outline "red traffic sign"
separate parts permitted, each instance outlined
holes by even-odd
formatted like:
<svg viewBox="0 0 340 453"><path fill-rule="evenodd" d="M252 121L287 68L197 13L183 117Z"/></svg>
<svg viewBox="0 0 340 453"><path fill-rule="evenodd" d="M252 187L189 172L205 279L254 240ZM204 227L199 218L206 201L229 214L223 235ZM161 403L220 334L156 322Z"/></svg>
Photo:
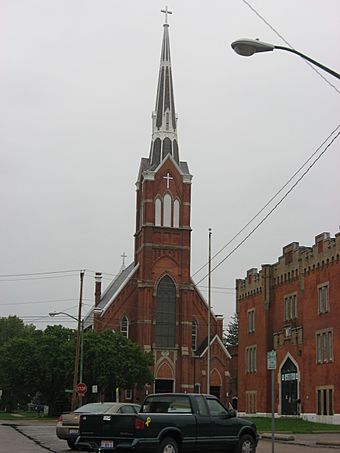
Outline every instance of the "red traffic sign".
<svg viewBox="0 0 340 453"><path fill-rule="evenodd" d="M87 391L87 387L86 384L82 383L78 383L76 386L76 390L77 394L81 395L79 396L84 396Z"/></svg>

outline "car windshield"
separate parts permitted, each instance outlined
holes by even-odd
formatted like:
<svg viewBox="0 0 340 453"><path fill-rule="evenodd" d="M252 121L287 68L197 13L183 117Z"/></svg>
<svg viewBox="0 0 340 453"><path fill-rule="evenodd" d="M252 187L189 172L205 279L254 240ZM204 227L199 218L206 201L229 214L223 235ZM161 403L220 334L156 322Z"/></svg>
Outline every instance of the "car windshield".
<svg viewBox="0 0 340 453"><path fill-rule="evenodd" d="M112 406L112 402L111 404L99 403L90 403L80 407L73 412L78 413L104 413L109 410Z"/></svg>

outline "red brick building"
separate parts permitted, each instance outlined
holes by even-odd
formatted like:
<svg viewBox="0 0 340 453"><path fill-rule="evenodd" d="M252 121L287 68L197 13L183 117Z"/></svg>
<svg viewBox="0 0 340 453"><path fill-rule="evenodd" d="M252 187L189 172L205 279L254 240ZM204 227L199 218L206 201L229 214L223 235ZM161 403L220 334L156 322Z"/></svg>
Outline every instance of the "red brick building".
<svg viewBox="0 0 340 453"><path fill-rule="evenodd" d="M284 247L282 256L273 265L263 265L259 273L256 268L248 270L246 278L237 280L237 309L239 316L238 395L238 408L240 412L261 414L271 414L271 372L267 370L267 353L272 350L276 351L277 365L275 372L275 412L279 415L299 415L309 420L334 423L340 423L340 363L337 355L340 350L340 232L332 239L328 233L322 233L315 237L315 244L311 247L304 247L295 242Z"/></svg>
<svg viewBox="0 0 340 453"><path fill-rule="evenodd" d="M155 112L152 117L152 137L149 157L141 159L137 180L135 248L134 261L120 273L101 295L101 276L97 274L95 307L102 309L101 314L94 314L94 329L98 331L108 329L121 332L140 345L143 350L154 352L153 373L156 381L140 394L131 397L141 399L146 391L207 392L207 332L208 306L190 277L191 233L190 215L191 211L191 186L192 178L187 163L180 160L177 133L177 118L175 110L169 42L169 26L165 23L164 28ZM225 400L227 391L229 354L222 343L223 319L211 313L210 376L210 391ZM127 393L121 392L121 400L132 394L128 388ZM91 312L86 319L93 319Z"/></svg>

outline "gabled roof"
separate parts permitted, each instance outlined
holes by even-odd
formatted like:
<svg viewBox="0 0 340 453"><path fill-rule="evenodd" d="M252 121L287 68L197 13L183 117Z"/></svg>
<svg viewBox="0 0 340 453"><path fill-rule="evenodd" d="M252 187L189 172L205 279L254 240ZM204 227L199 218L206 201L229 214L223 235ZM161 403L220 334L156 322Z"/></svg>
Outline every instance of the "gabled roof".
<svg viewBox="0 0 340 453"><path fill-rule="evenodd" d="M101 299L97 307L98 308L102 308L104 313L112 301L119 293L123 288L133 274L138 268L139 264L135 265L133 261L130 265L123 269L120 272L106 289L102 295Z"/></svg>
<svg viewBox="0 0 340 453"><path fill-rule="evenodd" d="M206 337L200 345L195 352L196 357L197 356L202 357L207 353L208 347L208 338ZM210 341L210 348L214 342L217 341L221 347L221 348L225 354L231 360L231 356L227 349L218 335L216 334Z"/></svg>
<svg viewBox="0 0 340 453"><path fill-rule="evenodd" d="M106 289L102 295L99 304L95 308L98 309L98 308L103 310L101 316L107 309L111 304L115 297L117 296L127 283L131 277L138 268L139 264L135 265L133 261L130 265L122 269L118 274L112 281ZM91 327L93 323L93 307L91 309L84 319L84 329Z"/></svg>

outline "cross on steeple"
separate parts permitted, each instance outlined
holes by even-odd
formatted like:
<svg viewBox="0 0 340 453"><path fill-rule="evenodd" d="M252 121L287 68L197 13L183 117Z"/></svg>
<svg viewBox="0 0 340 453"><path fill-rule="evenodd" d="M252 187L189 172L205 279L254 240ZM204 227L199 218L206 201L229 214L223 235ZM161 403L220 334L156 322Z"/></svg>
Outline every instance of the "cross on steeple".
<svg viewBox="0 0 340 453"><path fill-rule="evenodd" d="M166 5L165 10L161 10L162 13L165 13L165 24L167 24L168 14L172 14L172 12L168 10L168 8Z"/></svg>
<svg viewBox="0 0 340 453"><path fill-rule="evenodd" d="M123 260L122 265L122 267L125 267L125 259L127 256L124 251L123 254L121 256Z"/></svg>
<svg viewBox="0 0 340 453"><path fill-rule="evenodd" d="M174 178L171 176L170 177L169 171L166 176L163 176L163 178L167 180L167 189L169 189L170 181L171 180Z"/></svg>

